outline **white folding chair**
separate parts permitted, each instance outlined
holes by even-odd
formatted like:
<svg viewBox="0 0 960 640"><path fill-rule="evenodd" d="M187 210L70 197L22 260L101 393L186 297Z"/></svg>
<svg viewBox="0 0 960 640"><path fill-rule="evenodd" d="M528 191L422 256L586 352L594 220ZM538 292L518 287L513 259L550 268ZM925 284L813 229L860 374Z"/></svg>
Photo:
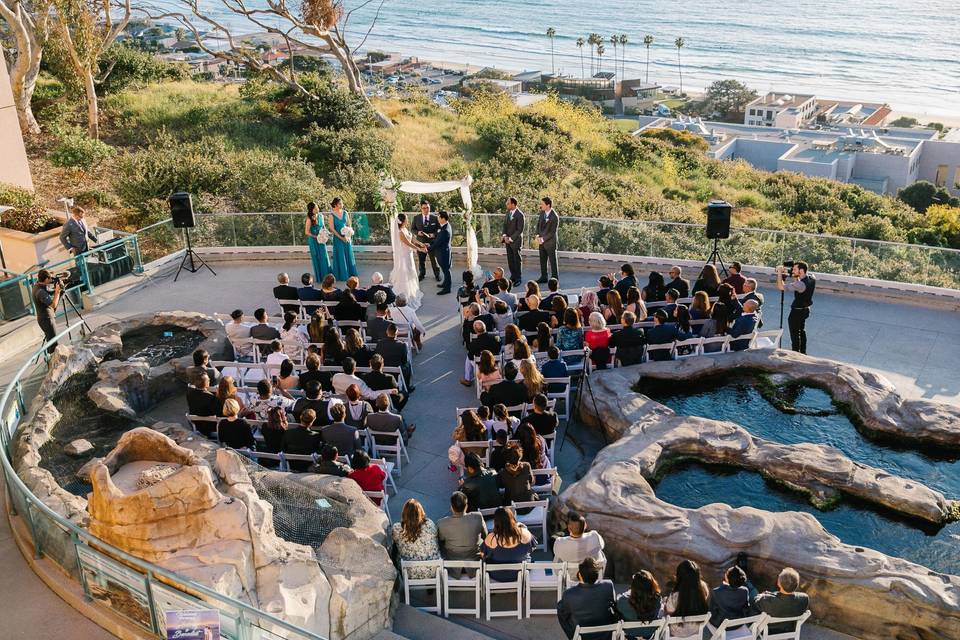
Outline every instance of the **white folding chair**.
<svg viewBox="0 0 960 640"><path fill-rule="evenodd" d="M767 618L766 614L762 613L756 615L734 619L726 619L715 629L709 624L712 634L709 640L758 640L763 624Z"/></svg>
<svg viewBox="0 0 960 640"><path fill-rule="evenodd" d="M481 616L482 571L482 561L460 561L444 560L441 576L443 587L443 597L444 603L443 614L445 618L452 614L465 614L474 615L478 620ZM451 606L451 592L474 592L474 606L470 608L456 608ZM455 575L450 575L452 570Z"/></svg>
<svg viewBox="0 0 960 640"><path fill-rule="evenodd" d="M547 452L548 458L551 464L555 465L555 444L557 433L555 430L553 433L547 434L542 436L547 446Z"/></svg>
<svg viewBox="0 0 960 640"><path fill-rule="evenodd" d="M482 441L464 441L455 443L464 453L466 456L466 450L473 449L482 449L483 453L478 453L485 466L489 466L490 462L491 446L491 441L487 440Z"/></svg>
<svg viewBox="0 0 960 640"><path fill-rule="evenodd" d="M608 637L614 640L619 640L620 634L621 623L615 623L617 624L590 626L583 626L577 625L575 632L572 640L588 640L595 634L609 634L600 637Z"/></svg>
<svg viewBox="0 0 960 640"><path fill-rule="evenodd" d="M642 638L645 640L660 640L665 632L665 622L662 618L658 620L645 622L622 622L620 640L631 640L635 638Z"/></svg>
<svg viewBox="0 0 960 640"><path fill-rule="evenodd" d="M702 338L700 350L702 355L715 355L729 352L729 336L724 335L722 336L715 336L706 338ZM719 348L715 347L720 344Z"/></svg>
<svg viewBox="0 0 960 640"><path fill-rule="evenodd" d="M571 409L570 399L571 387L571 377L563 378L545 378L543 382L547 391L547 397L556 401L562 400L564 408L562 412L557 412L559 418L565 421L569 418L569 414ZM550 391L551 385L556 391Z"/></svg>
<svg viewBox="0 0 960 640"><path fill-rule="evenodd" d="M185 416L192 431L196 433L202 433L195 427L197 422L211 423L213 426L210 434L208 437L212 440L219 441L218 425L221 418L214 416L200 416L187 413Z"/></svg>
<svg viewBox="0 0 960 640"><path fill-rule="evenodd" d="M655 361L657 360L650 355L654 353L661 355L665 352L666 356L661 360L672 360L674 355L674 348L675 342L668 342L670 343L656 344L646 344L646 351L644 357L646 362Z"/></svg>
<svg viewBox="0 0 960 640"><path fill-rule="evenodd" d="M398 491L397 486L392 476L394 465L393 463L384 459L372 458L369 463L379 466L384 469L385 474L385 487L389 489L392 488L393 495L396 495ZM350 464L348 460L346 464Z"/></svg>
<svg viewBox="0 0 960 640"><path fill-rule="evenodd" d="M533 615L555 615L557 610L557 604L561 598L565 587L566 563L562 562L526 562L524 579L526 607L526 617ZM533 606L532 596L534 591L555 593L555 600L551 606L546 608L537 608Z"/></svg>
<svg viewBox="0 0 960 640"><path fill-rule="evenodd" d="M733 352L738 350L733 348L734 344L741 347L738 351L744 351L752 348L757 338L757 332L755 331L750 334L738 336L738 337L729 336L728 350Z"/></svg>
<svg viewBox="0 0 960 640"><path fill-rule="evenodd" d="M538 469L532 470L533 480L533 484L532 491L542 498L548 497L557 489L557 485L559 474L557 468L548 468L544 469Z"/></svg>
<svg viewBox="0 0 960 640"><path fill-rule="evenodd" d="M524 524L530 529L536 527L540 529L539 546L543 551L547 551L548 526L549 504L549 500L533 500L535 501L514 502L512 505L517 521ZM525 514L519 514L518 510L529 508L532 510Z"/></svg>
<svg viewBox="0 0 960 640"><path fill-rule="evenodd" d="M675 342L675 358L678 360L693 357L700 355L700 346L703 339L698 337ZM689 351L687 354L682 352L688 349L684 349L689 347Z"/></svg>
<svg viewBox="0 0 960 640"><path fill-rule="evenodd" d="M522 620L523 612L523 606L522 602L523 590L524 563L502 564L493 564L483 563L483 578L486 607L486 617L488 621L493 617L515 617ZM498 593L509 593L514 591L516 595L516 609L494 611L492 595ZM490 577L491 572L500 572L503 571L511 571L515 572L514 580L498 581Z"/></svg>
<svg viewBox="0 0 960 640"><path fill-rule="evenodd" d="M783 332L782 328L777 330L759 331L755 333L755 337L753 342L750 347L752 349L774 349L778 348Z"/></svg>
<svg viewBox="0 0 960 640"><path fill-rule="evenodd" d="M778 618L768 616L761 627L761 640L800 640L801 636L801 627L811 615L811 611L807 610L802 615L794 617ZM794 631L772 632L768 629L772 626L777 627L783 626L794 622Z"/></svg>
<svg viewBox="0 0 960 640"><path fill-rule="evenodd" d="M379 499L379 503L377 506L387 515L389 523L392 523L392 518L389 511L388 504L388 498L385 491L363 491L364 495L371 499L371 500L375 505Z"/></svg>
<svg viewBox="0 0 960 640"><path fill-rule="evenodd" d="M435 605L431 606L416 607L421 610L437 614L441 614L441 582L442 560L414 561L401 560L401 574L403 579L405 603L411 606L410 591L434 589ZM421 569L424 574L430 573L429 577L417 578L411 578L411 572L415 569Z"/></svg>
<svg viewBox="0 0 960 640"><path fill-rule="evenodd" d="M402 458L405 458L409 464L410 460L400 430L393 432L377 432L370 437L370 444L372 452L374 458L380 458L385 459L389 457L395 461L394 469L399 475L402 471ZM377 438L391 440L391 443L377 443Z"/></svg>
<svg viewBox="0 0 960 640"><path fill-rule="evenodd" d="M702 638L704 630L708 623L710 617L709 613L702 615L679 617L668 616L665 621L666 625L665 635L663 636L665 640L671 640L671 625L685 625L694 624L698 625L698 629L696 633L691 636L683 636L687 637Z"/></svg>

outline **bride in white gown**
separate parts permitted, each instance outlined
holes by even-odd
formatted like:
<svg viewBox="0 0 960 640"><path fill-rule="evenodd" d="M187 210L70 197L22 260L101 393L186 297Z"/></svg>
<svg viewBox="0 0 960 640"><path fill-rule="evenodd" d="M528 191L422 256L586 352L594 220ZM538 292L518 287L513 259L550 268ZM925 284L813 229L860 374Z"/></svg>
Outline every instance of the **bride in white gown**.
<svg viewBox="0 0 960 640"><path fill-rule="evenodd" d="M415 254L422 248L427 248L424 244L416 240L406 226L406 216L403 212L395 216L391 225L391 240L394 264L390 277L394 292L406 294L407 306L414 310L418 309L421 303L422 294L419 284L418 271L415 262Z"/></svg>

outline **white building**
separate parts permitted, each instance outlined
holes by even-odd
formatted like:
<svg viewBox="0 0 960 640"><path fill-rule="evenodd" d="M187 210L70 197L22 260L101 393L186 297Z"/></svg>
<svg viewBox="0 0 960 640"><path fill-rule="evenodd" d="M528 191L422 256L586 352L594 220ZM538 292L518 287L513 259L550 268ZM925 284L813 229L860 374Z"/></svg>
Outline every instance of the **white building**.
<svg viewBox="0 0 960 640"><path fill-rule="evenodd" d="M757 98L745 106L744 124L752 126L762 126L784 128L798 128L810 121L817 108L815 96L771 92L763 96Z"/></svg>
<svg viewBox="0 0 960 640"><path fill-rule="evenodd" d="M925 180L946 188L954 195L960 195L960 142L937 140L937 130L927 129L867 127L847 128L795 129L708 122L697 119L641 117L639 130L666 128L687 131L703 138L710 145L708 157L725 160L742 160L759 169L770 171L787 171L857 184L876 193L895 195L898 190L919 180Z"/></svg>

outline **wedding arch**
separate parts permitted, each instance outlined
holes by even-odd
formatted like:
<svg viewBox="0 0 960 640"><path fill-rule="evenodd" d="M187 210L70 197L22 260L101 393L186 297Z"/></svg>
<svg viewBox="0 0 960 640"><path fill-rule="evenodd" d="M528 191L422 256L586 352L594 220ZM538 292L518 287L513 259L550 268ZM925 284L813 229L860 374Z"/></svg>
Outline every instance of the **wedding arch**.
<svg viewBox="0 0 960 640"><path fill-rule="evenodd" d="M483 276L478 260L479 254L477 237L472 218L472 210L473 206L470 187L474 179L469 174L460 180L441 181L435 182L405 181L397 182L389 177L385 178L381 185L381 196L383 200L385 210L392 211L394 216L397 212L396 201L397 192L421 194L440 193L459 191L464 207L464 215L467 261L467 267L478 277Z"/></svg>

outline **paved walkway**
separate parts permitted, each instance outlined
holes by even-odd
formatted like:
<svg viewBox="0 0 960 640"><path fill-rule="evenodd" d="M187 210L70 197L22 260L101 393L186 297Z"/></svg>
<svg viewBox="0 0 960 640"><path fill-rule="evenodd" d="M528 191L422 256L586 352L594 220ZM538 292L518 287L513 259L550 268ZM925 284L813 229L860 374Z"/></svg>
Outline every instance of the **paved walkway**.
<svg viewBox="0 0 960 640"><path fill-rule="evenodd" d="M811 355L828 357L882 371L906 396L932 398L960 405L960 379L955 374L955 363L960 360L960 326L955 313L819 293L809 327ZM404 411L405 418L419 426L410 446L411 463L403 468L398 494L390 499L391 512L398 515L406 498L414 497L421 501L432 519L447 513L449 496L457 483L447 468L447 449L451 443L455 407L476 406L474 391L457 384L462 374L464 354L458 337L459 320L452 296L436 297L434 283L428 279L424 304L419 313L427 331L424 349L415 359L414 380L417 389ZM176 284L167 277L107 305L86 317L92 326L137 313L175 309L226 313L238 307L249 313L262 306L274 312L276 306L271 294L277 271L288 271L295 279L307 266L302 263L215 263L218 275L184 273ZM573 433L557 455L566 484L584 456L599 446L589 434ZM6 607L5 634L11 637L33 637L39 627L26 617L24 607ZM0 593L5 599L21 596L16 585L36 580L27 567L9 563L0 582ZM593 286L598 274L574 273L563 275L564 287ZM182 401L172 401L152 412L157 417L180 419L186 407ZM56 612L55 618L74 614L53 596L38 599L44 611ZM767 292L767 328L776 328L779 293ZM387 264L361 264L361 278L366 284L372 271L390 272ZM6 556L9 544L0 533L0 558ZM97 637L80 633L57 634L59 638ZM12 368L13 362L3 363L0 377ZM555 637L552 632L540 638Z"/></svg>

